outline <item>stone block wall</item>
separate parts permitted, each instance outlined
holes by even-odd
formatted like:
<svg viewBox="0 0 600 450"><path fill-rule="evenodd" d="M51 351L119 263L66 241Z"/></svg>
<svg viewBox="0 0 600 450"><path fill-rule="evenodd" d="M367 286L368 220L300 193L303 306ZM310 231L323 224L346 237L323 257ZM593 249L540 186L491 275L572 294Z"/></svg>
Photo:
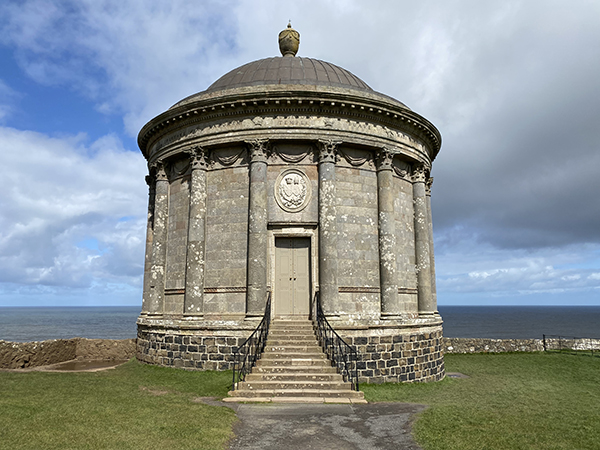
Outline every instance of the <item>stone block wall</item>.
<svg viewBox="0 0 600 450"><path fill-rule="evenodd" d="M394 185L396 192L394 204L394 208L396 219L395 225L397 253L396 254L396 269L398 290L398 299L403 307L403 313L418 313L417 278L415 266L415 244L414 225L413 192L412 183L407 179L395 176ZM399 165L400 170L408 170L407 165Z"/></svg>
<svg viewBox="0 0 600 450"><path fill-rule="evenodd" d="M363 318L379 318L380 309L379 290L380 286L379 273L378 213L377 204L377 177L372 162L363 164L360 168L354 167L343 158L336 166L336 209L338 233L337 248L338 283L339 291L338 309L348 315ZM356 157L369 158L369 152L357 152Z"/></svg>
<svg viewBox="0 0 600 450"><path fill-rule="evenodd" d="M138 330L137 349L137 359L145 363L182 368L202 370L228 370L233 368L233 354L247 337L233 336L211 335L194 336L161 332Z"/></svg>
<svg viewBox="0 0 600 450"><path fill-rule="evenodd" d="M207 172L207 197L205 259L205 291L204 314L240 314L245 312L247 258L249 182L248 167L236 165Z"/></svg>
<svg viewBox="0 0 600 450"><path fill-rule="evenodd" d="M444 378L445 372L443 356L442 333L441 327L434 330L427 332L345 337L346 342L355 346L359 354L358 369L359 383L410 382L423 382L438 381Z"/></svg>

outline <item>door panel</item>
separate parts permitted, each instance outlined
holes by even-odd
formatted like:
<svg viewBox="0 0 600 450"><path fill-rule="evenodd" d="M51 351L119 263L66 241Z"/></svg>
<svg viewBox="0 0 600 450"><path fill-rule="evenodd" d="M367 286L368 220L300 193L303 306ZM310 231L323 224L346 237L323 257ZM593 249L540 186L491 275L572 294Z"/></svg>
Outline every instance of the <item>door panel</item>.
<svg viewBox="0 0 600 450"><path fill-rule="evenodd" d="M305 315L309 315L310 291L310 272L309 268L310 248L310 241L306 238L297 238L294 243L294 260L293 264L294 268L294 314Z"/></svg>
<svg viewBox="0 0 600 450"><path fill-rule="evenodd" d="M310 310L310 238L275 238L275 290L274 295L275 315L308 315Z"/></svg>

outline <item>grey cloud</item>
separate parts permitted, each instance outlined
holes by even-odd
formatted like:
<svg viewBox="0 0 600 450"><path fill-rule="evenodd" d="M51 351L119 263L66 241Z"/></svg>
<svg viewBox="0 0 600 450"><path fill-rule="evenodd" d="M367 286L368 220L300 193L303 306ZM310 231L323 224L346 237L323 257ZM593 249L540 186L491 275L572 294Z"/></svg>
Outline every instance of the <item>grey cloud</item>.
<svg viewBox="0 0 600 450"><path fill-rule="evenodd" d="M142 273L147 189L142 180L146 172L141 155L123 150L116 138L107 136L87 145L81 137L51 138L41 134L0 127L0 140L3 144L4 164L0 166L0 176L9 188L4 191L0 200L0 282L27 285L37 284L56 287L88 288L98 284L138 284ZM98 249L80 243L91 240L98 243ZM23 164L22 155L27 153L31 157L27 164Z"/></svg>
<svg viewBox="0 0 600 450"><path fill-rule="evenodd" d="M277 55L277 34L290 20L301 33L300 55L327 60L351 70L375 89L395 97L437 125L443 136L443 147L434 165L433 210L441 289L456 289L447 279L453 272L465 286L484 292L509 286L531 287L540 276L551 289L573 287L595 273L562 271L556 262L577 248L588 265L598 265L595 250L600 238L600 177L596 176L600 161L600 50L600 3L544 0L491 2L469 1L408 2L312 1L293 3L261 0L250 2L200 3L191 8L184 2L29 2L4 5L5 20L0 20L5 45L13 46L24 69L38 82L68 84L92 100L101 111L122 115L127 133L133 137L145 122L182 98L206 88L216 78L235 67L258 58ZM128 208L145 208L146 198L119 198L116 189L104 188L71 197L77 205L111 202L112 209L99 212L113 218ZM112 250L90 266L99 273L125 272L132 277L141 268L128 247L112 243ZM143 168L120 181L121 172L116 171L109 184L122 187L120 192L141 189ZM42 201L7 205L17 222L44 208ZM112 235L121 237L114 221L100 221ZM69 217L80 217L85 223L86 208L74 211L65 205ZM67 146L92 155L94 151L84 144L72 142ZM467 275L484 269L492 276L474 278ZM529 264L533 254L544 264ZM55 32L59 24L64 33ZM522 278L509 277L518 272Z"/></svg>

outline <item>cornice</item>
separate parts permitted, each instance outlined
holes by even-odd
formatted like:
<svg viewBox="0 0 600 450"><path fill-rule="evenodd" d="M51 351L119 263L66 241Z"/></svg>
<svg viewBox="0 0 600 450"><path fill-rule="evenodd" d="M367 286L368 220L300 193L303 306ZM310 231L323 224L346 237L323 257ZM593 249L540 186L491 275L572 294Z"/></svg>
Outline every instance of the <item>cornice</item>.
<svg viewBox="0 0 600 450"><path fill-rule="evenodd" d="M384 97L372 96L368 98L361 96L350 90L346 92L316 92L298 89L293 91L285 90L277 91L247 92L225 91L222 95L203 98L172 108L159 115L146 124L139 133L138 143L145 157L149 157L148 150L156 141L164 136L193 125L225 120L229 118L254 117L281 115L292 115L336 117L374 123L405 132L422 140L432 149L432 161L438 153L441 145L441 137L437 128L422 116Z"/></svg>

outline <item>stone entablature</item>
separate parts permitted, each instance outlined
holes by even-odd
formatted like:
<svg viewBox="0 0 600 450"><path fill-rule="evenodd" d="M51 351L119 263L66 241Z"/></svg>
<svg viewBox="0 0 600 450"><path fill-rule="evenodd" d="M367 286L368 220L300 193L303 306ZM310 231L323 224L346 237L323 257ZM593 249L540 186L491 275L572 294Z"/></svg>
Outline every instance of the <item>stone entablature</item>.
<svg viewBox="0 0 600 450"><path fill-rule="evenodd" d="M269 86L269 91L259 98L247 102L238 100L225 100L215 103L199 100L184 106L177 106L159 116L143 128L140 134L139 143L149 161L166 157L182 145L192 145L194 139L202 139L206 146L215 146L231 142L230 133L239 133L241 141L265 138L276 139L309 139L320 131L324 132L332 139L360 145L366 144L379 148L388 146L391 152L404 152L429 165L439 150L441 138L433 125L421 116L407 109L379 99L368 103L363 100L352 101L353 93L348 90L330 100L331 92L322 92L319 98L291 96L285 86L275 87ZM280 96L276 96L276 90L281 90ZM230 94L235 97L236 90Z"/></svg>

